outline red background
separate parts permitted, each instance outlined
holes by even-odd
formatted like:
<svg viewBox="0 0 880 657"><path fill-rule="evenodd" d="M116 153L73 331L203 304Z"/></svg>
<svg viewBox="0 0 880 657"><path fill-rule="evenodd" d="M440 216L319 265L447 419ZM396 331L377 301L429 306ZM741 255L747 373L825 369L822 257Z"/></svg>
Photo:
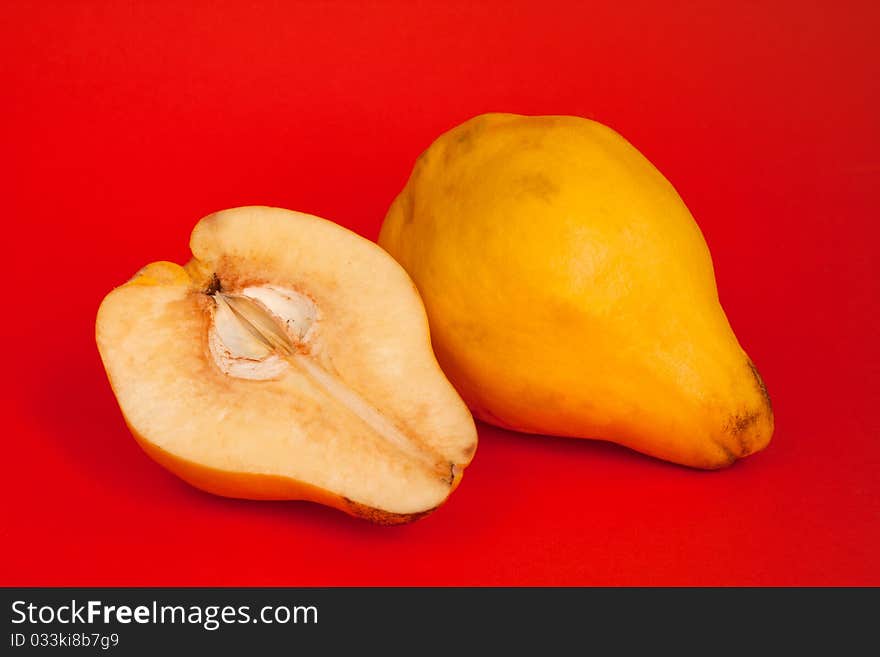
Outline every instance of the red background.
<svg viewBox="0 0 880 657"><path fill-rule="evenodd" d="M22 585L701 584L713 585L880 584L880 434L878 430L877 195L880 183L879 15L872 2L645 2L585 3L437 2L223 3L215 2L4 2L0 18L4 278L3 473L0 483L0 583ZM438 513L413 525L383 529L315 505L224 500L190 489L144 456L124 425L94 347L93 318L103 295L153 259L187 260L189 231L198 218L219 208L265 203L316 213L374 239L389 203L402 186L416 157L441 131L484 111L576 114L601 120L624 134L668 176L692 209L713 252L722 302L742 343L761 369L775 403L778 430L768 450L727 470L708 474L667 464L603 443L519 435L480 424L480 449L462 485Z"/></svg>

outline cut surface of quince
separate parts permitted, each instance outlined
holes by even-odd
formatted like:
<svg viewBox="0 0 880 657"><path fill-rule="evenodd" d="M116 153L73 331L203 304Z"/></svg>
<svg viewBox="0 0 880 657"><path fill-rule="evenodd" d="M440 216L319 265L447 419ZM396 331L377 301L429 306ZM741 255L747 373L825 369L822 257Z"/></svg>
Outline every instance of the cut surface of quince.
<svg viewBox="0 0 880 657"><path fill-rule="evenodd" d="M162 465L197 487L221 495L254 499L307 499L379 522L396 523L415 519L441 505L456 486L476 449L476 433L471 415L438 366L432 351L425 313L417 291L404 270L375 244L325 219L278 208L247 207L221 211L199 221L189 241L194 258L183 267L166 261L150 264L104 299L97 316L96 339L105 368L128 426L145 451Z"/></svg>

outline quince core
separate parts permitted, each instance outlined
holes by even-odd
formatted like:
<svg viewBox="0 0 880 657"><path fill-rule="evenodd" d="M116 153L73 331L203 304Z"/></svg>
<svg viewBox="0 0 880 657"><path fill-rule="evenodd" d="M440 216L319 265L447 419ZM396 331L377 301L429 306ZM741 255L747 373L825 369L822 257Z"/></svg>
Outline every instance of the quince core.
<svg viewBox="0 0 880 657"><path fill-rule="evenodd" d="M110 381L129 428L146 452L162 465L197 487L219 495L255 499L307 499L382 523L400 523L418 518L442 504L458 483L476 448L476 432L470 413L439 368L431 350L426 317L418 294L404 270L375 244L327 220L278 208L246 207L218 212L199 221L189 241L194 258L183 267L166 261L150 264L104 299L97 316L96 339Z"/></svg>

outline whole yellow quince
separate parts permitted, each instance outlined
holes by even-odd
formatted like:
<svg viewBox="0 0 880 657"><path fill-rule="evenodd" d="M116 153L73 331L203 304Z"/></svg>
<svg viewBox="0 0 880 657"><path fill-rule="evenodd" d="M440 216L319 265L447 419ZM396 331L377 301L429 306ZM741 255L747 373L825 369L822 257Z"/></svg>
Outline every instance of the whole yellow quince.
<svg viewBox="0 0 880 657"><path fill-rule="evenodd" d="M404 266L417 285L427 309L433 344L440 364L476 416L489 423L524 432L609 440L669 461L702 468L721 468L766 446L775 427L770 401L758 370L738 343L719 302L711 257L700 230L675 189L653 165L619 134L600 123L576 117L487 114L469 120L442 135L420 156L406 186L389 208L378 242Z"/></svg>

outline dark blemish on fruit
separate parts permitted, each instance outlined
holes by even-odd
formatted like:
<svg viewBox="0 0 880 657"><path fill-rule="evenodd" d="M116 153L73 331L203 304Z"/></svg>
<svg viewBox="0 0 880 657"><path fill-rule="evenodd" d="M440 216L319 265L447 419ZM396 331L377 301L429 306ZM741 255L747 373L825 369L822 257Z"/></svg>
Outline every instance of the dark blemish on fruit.
<svg viewBox="0 0 880 657"><path fill-rule="evenodd" d="M466 151L470 149L473 143L473 137L474 135L473 130L464 130L456 136L455 143L459 146L462 151Z"/></svg>
<svg viewBox="0 0 880 657"><path fill-rule="evenodd" d="M553 197L559 194L559 186L555 183L543 173L530 173L519 178L515 183L524 195L535 197L546 202L552 201Z"/></svg>
<svg viewBox="0 0 880 657"><path fill-rule="evenodd" d="M754 377L763 399L769 411L772 413L772 403L768 391L758 370L752 361L748 360L748 365Z"/></svg>
<svg viewBox="0 0 880 657"><path fill-rule="evenodd" d="M406 190L399 195L400 211L403 217L403 221L404 225L412 224L415 214L412 193L408 190Z"/></svg>
<svg viewBox="0 0 880 657"><path fill-rule="evenodd" d="M429 167L432 157L431 149L430 148L423 151L416 159L411 174L411 178L415 176L424 168Z"/></svg>
<svg viewBox="0 0 880 657"><path fill-rule="evenodd" d="M367 506L354 501L347 497L343 497L344 501L354 515L380 525L395 525L411 523L428 515L433 512L435 508L422 512L407 514L398 514L385 511Z"/></svg>
<svg viewBox="0 0 880 657"><path fill-rule="evenodd" d="M739 456L744 456L752 452L751 442L749 436L749 430L755 426L761 416L760 411L752 411L743 413L732 415L725 426L724 431L732 437L736 441L739 448Z"/></svg>
<svg viewBox="0 0 880 657"><path fill-rule="evenodd" d="M205 294L209 295L209 296L221 291L222 289L221 283L219 278L216 273L214 273L210 283L206 289Z"/></svg>
<svg viewBox="0 0 880 657"><path fill-rule="evenodd" d="M720 440L712 440L722 451L725 455L727 459L726 463L721 464L714 466L717 468L723 467L731 464L735 462L738 458L736 454Z"/></svg>
<svg viewBox="0 0 880 657"><path fill-rule="evenodd" d="M476 132L473 128L468 128L460 131L450 140L448 141L443 149L443 161L445 166L450 166L454 159L467 155L474 148L474 136Z"/></svg>
<svg viewBox="0 0 880 657"><path fill-rule="evenodd" d="M725 428L728 432L734 436L740 436L756 423L759 417L759 413L754 411L746 413L733 415L728 422Z"/></svg>

